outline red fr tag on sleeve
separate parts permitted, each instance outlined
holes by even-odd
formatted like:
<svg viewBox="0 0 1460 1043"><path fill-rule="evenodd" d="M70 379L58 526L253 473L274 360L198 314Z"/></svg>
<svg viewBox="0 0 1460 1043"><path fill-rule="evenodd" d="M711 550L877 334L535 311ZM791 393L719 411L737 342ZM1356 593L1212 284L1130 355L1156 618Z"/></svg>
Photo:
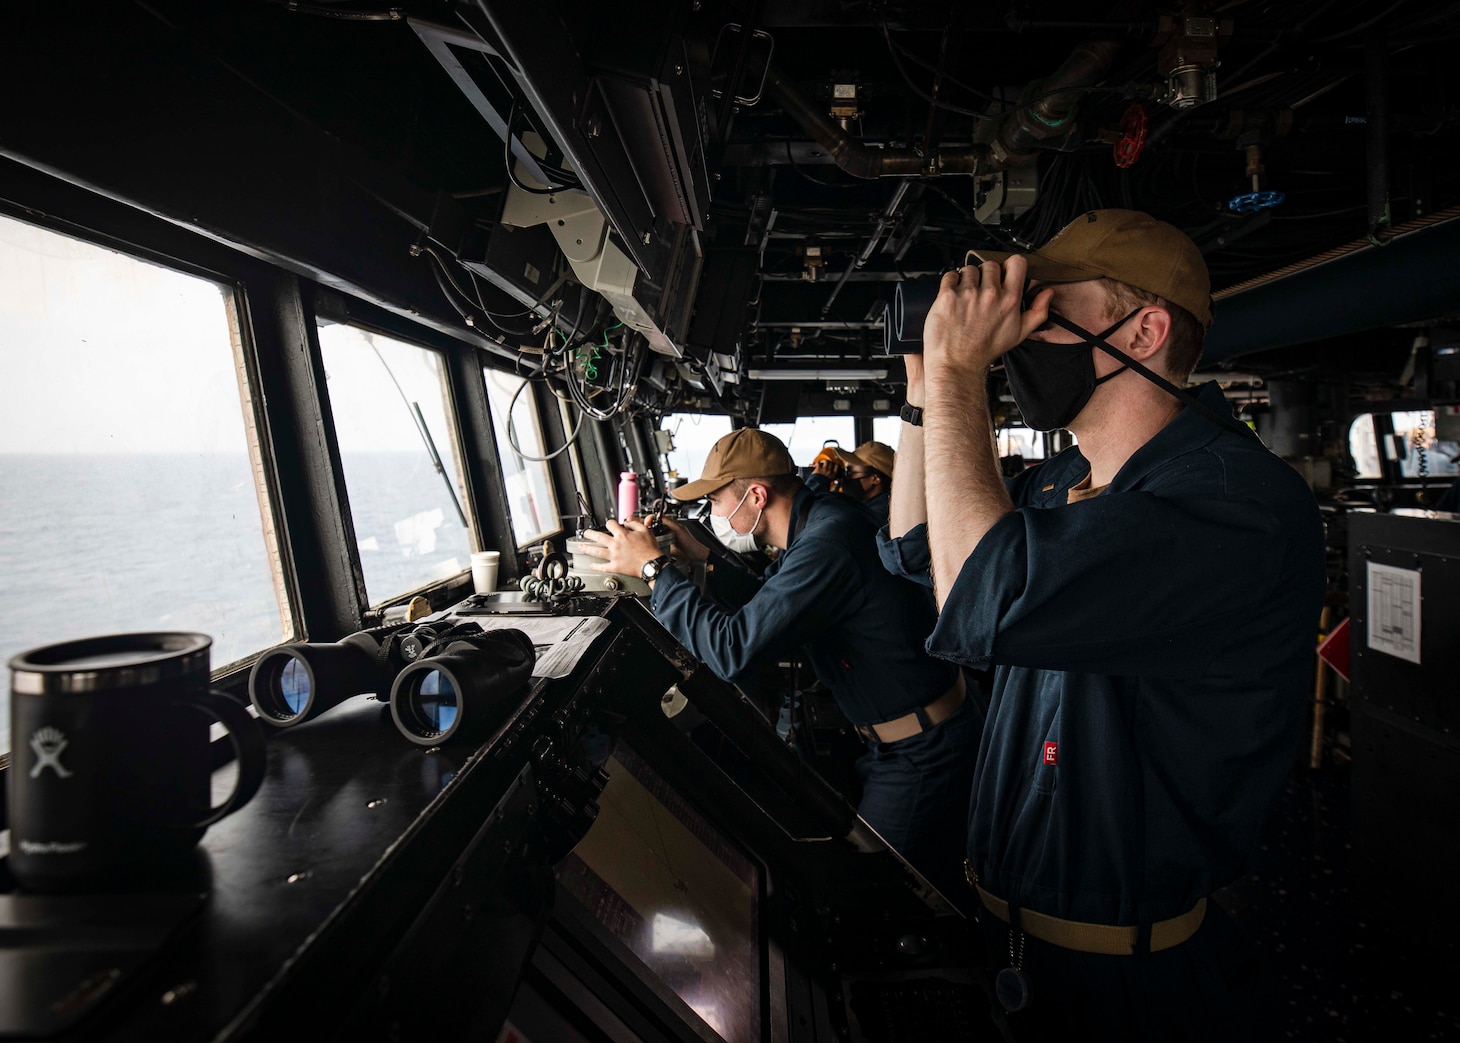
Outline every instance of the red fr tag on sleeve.
<svg viewBox="0 0 1460 1043"><path fill-rule="evenodd" d="M1058 743L1046 741L1043 746L1043 763L1052 766L1057 766L1057 761Z"/></svg>

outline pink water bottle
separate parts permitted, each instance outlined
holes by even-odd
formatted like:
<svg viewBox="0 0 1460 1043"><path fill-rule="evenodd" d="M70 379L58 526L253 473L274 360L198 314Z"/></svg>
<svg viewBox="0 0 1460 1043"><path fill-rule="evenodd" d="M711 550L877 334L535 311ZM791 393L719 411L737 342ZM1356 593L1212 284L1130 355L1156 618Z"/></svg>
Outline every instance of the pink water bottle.
<svg viewBox="0 0 1460 1043"><path fill-rule="evenodd" d="M622 523L630 518L639 510L639 490L637 473L632 471L623 471L620 476L620 483L618 489L618 521Z"/></svg>

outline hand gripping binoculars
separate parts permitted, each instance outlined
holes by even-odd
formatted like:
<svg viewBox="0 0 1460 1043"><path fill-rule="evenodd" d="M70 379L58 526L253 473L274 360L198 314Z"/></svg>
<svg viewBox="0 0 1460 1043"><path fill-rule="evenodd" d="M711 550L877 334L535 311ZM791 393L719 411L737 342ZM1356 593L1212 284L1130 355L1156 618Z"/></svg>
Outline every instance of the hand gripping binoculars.
<svg viewBox="0 0 1460 1043"><path fill-rule="evenodd" d="M923 350L923 331L926 317L940 290L942 276L907 279L897 283L893 302L885 308L883 322L885 354L921 354ZM1030 288L1026 282L1022 308L1028 309L1037 290Z"/></svg>
<svg viewBox="0 0 1460 1043"><path fill-rule="evenodd" d="M431 747L454 739L483 738L510 707L507 699L528 682L537 658L531 638L518 629L483 631L476 622L442 621L361 631L333 643L300 642L280 645L261 654L248 680L249 697L263 722L284 729L311 720L350 697L371 692L388 701L395 726L410 741Z"/></svg>

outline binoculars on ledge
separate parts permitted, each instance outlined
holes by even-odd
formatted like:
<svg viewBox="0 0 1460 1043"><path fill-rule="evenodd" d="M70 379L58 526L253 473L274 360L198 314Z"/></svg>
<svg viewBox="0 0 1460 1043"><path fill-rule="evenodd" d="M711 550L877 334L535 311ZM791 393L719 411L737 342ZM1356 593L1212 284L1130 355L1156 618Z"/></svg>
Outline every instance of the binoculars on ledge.
<svg viewBox="0 0 1460 1043"><path fill-rule="evenodd" d="M287 643L264 652L252 668L248 683L249 696L262 721L277 728L291 727L316 717L350 697L371 692L389 702L395 726L409 741L432 747L455 739L484 738L511 707L508 698L528 682L536 662L536 651L529 636L515 629L484 631L474 622L440 621L357 632L336 643Z"/></svg>

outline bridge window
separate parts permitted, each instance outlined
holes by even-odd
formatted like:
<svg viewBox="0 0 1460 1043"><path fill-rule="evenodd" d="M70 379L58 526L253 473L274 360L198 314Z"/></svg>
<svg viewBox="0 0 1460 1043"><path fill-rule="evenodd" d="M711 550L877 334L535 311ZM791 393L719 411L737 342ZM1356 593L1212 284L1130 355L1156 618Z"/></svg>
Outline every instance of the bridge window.
<svg viewBox="0 0 1460 1043"><path fill-rule="evenodd" d="M809 467L828 439L835 439L842 448L850 451L856 447L853 418L849 417L809 417L799 417L793 424L764 424L761 429L774 435L786 444L794 462L799 467Z"/></svg>
<svg viewBox="0 0 1460 1043"><path fill-rule="evenodd" d="M998 452L1001 457L1022 456L1025 461L1037 461L1046 458L1044 434L1027 427L1017 426L1010 426L997 429L997 439Z"/></svg>
<svg viewBox="0 0 1460 1043"><path fill-rule="evenodd" d="M666 477L670 486L698 479L702 473L707 456L716 441L733 430L729 416L712 414L677 413L663 417L662 428L670 433L674 448L664 456L667 464Z"/></svg>
<svg viewBox="0 0 1460 1043"><path fill-rule="evenodd" d="M1437 435L1435 411L1431 410L1411 410L1377 414L1364 413L1354 418L1349 430L1349 450L1355 466L1355 477L1361 479L1380 479L1384 477L1381 460L1398 462L1401 478L1419 479L1423 468L1426 477L1448 477L1460 473L1460 442ZM1393 431L1380 436L1378 430L1385 427Z"/></svg>
<svg viewBox="0 0 1460 1043"><path fill-rule="evenodd" d="M896 451L898 447L902 428L901 416L873 417L873 439L882 442Z"/></svg>
<svg viewBox="0 0 1460 1043"><path fill-rule="evenodd" d="M1399 458L1401 474L1405 478L1418 479L1423 469L1426 476L1455 476L1460 470L1460 445L1452 440L1437 437L1435 412L1431 410L1396 411L1391 414L1396 443L1403 448Z"/></svg>
<svg viewBox="0 0 1460 1043"><path fill-rule="evenodd" d="M547 456L540 420L532 391L519 376L488 368L483 368L495 437L501 463L515 541L520 548L561 529L560 512L547 461L539 458Z"/></svg>
<svg viewBox="0 0 1460 1043"><path fill-rule="evenodd" d="M1357 416L1351 423L1349 433L1349 451L1354 464L1355 477L1361 479L1378 479L1383 477L1373 415L1367 413Z"/></svg>
<svg viewBox="0 0 1460 1043"><path fill-rule="evenodd" d="M198 631L212 636L211 660L215 671L294 635L269 505L232 292L228 287L23 222L0 217L0 459L0 483L5 503L0 532L0 662L38 645L97 634L151 630ZM0 689L0 753L9 749L7 687Z"/></svg>
<svg viewBox="0 0 1460 1043"><path fill-rule="evenodd" d="M470 567L469 509L455 436L456 425L445 378L445 362L437 352L384 335L344 324L320 322L319 335L333 417L368 598L374 605L454 575Z"/></svg>

